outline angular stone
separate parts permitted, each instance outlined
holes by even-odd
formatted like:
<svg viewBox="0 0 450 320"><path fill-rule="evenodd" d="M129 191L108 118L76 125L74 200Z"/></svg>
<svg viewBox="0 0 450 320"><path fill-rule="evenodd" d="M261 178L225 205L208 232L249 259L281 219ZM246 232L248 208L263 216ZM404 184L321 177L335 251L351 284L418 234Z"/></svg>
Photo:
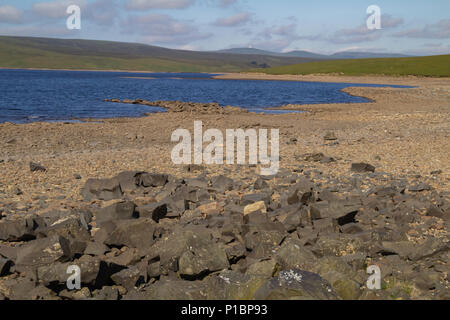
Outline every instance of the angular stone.
<svg viewBox="0 0 450 320"><path fill-rule="evenodd" d="M428 191L432 190L432 187L430 185L423 183L419 183L419 184L407 187L410 192L417 192Z"/></svg>
<svg viewBox="0 0 450 320"><path fill-rule="evenodd" d="M265 181L260 177L258 177L254 184L254 189L257 190L263 190L269 188L269 186L266 181Z"/></svg>
<svg viewBox="0 0 450 320"><path fill-rule="evenodd" d="M339 299L330 284L318 275L313 273L296 269L283 270L276 278L275 278L265 283L255 294L255 300L290 300L294 299L301 300L334 300Z"/></svg>
<svg viewBox="0 0 450 320"><path fill-rule="evenodd" d="M166 203L151 203L144 206L139 206L136 210L138 213L140 218L150 218L154 220L154 221L158 223L160 219L162 219L166 216L168 212L168 208Z"/></svg>
<svg viewBox="0 0 450 320"><path fill-rule="evenodd" d="M3 221L0 222L0 240L11 242L20 241L26 241L30 240L35 239L34 228L35 230L35 223L33 219L19 219L21 220Z"/></svg>
<svg viewBox="0 0 450 320"><path fill-rule="evenodd" d="M124 202L119 202L107 207L101 209L95 214L96 220L97 225L99 226L103 223L108 221L123 220L127 220L137 218L137 214L135 214L135 209L136 207L134 203L129 201Z"/></svg>
<svg viewBox="0 0 450 320"><path fill-rule="evenodd" d="M207 239L195 238L196 237L189 239L188 244L189 249L182 254L179 259L179 272L182 277L187 278L194 278L201 277L208 273L218 271L229 268L229 264L227 256L223 248Z"/></svg>
<svg viewBox="0 0 450 320"><path fill-rule="evenodd" d="M269 260L263 260L250 265L247 269L246 272L247 275L255 275L264 277L268 279L274 277L280 267L276 261L272 259L267 259Z"/></svg>
<svg viewBox="0 0 450 320"><path fill-rule="evenodd" d="M334 132L330 131L331 132L327 132L324 137L324 140L328 141L332 141L337 140L337 137L336 137Z"/></svg>
<svg viewBox="0 0 450 320"><path fill-rule="evenodd" d="M144 186L145 187L162 187L166 185L168 181L169 177L167 174L146 173L142 173L140 176L140 185Z"/></svg>
<svg viewBox="0 0 450 320"><path fill-rule="evenodd" d="M359 211L359 206L357 206L353 203L338 202L334 202L322 201L310 205L310 216L312 220L316 220L320 219L331 218L335 219L340 226L350 223L356 222L355 218Z"/></svg>
<svg viewBox="0 0 450 320"><path fill-rule="evenodd" d="M240 200L240 205L244 206L262 201L269 205L271 197L270 194L264 193L253 193L251 194L247 194L243 195L241 201Z"/></svg>
<svg viewBox="0 0 450 320"><path fill-rule="evenodd" d="M29 167L31 172L35 172L39 171L43 172L47 171L47 169L41 165L37 163L30 162Z"/></svg>
<svg viewBox="0 0 450 320"><path fill-rule="evenodd" d="M114 282L115 284L123 287L127 289L128 290L132 290L138 283L141 276L140 271L137 267L133 266L132 266L112 275L111 278Z"/></svg>
<svg viewBox="0 0 450 320"><path fill-rule="evenodd" d="M222 192L228 191L232 190L234 183L235 182L231 179L222 175L212 178L211 183L211 184L213 188Z"/></svg>
<svg viewBox="0 0 450 320"><path fill-rule="evenodd" d="M115 221L115 229L112 231L104 242L106 244L110 246L126 246L130 248L146 249L152 246L154 242L153 238L155 230L155 222L150 219L134 219L136 220L131 220Z"/></svg>
<svg viewBox="0 0 450 320"><path fill-rule="evenodd" d="M214 202L210 202L202 205L197 208L201 213L203 217L206 217L219 214L223 211L223 207L221 207L215 200Z"/></svg>
<svg viewBox="0 0 450 320"><path fill-rule="evenodd" d="M252 233L248 233L245 237L245 245L247 249L251 251L248 255L255 259L259 259L266 258L271 255L272 255L275 249L283 240L285 238L285 234L276 230L266 231L267 230L263 230L256 232Z"/></svg>
<svg viewBox="0 0 450 320"><path fill-rule="evenodd" d="M164 279L159 281L145 290L144 299L149 300L188 300L197 301L206 300L207 285L201 282L196 281L196 282L191 281L175 280Z"/></svg>
<svg viewBox="0 0 450 320"><path fill-rule="evenodd" d="M238 271L230 270L224 270L218 274L214 274L203 281L207 286L207 295L208 299L217 300L231 300L236 301L249 300L253 300L256 291L267 281L266 277L259 275L244 274Z"/></svg>
<svg viewBox="0 0 450 320"><path fill-rule="evenodd" d="M299 240L290 239L290 240L285 241L275 255L275 261L279 264L282 269L286 269L299 268L303 270L313 270L317 259L311 251L303 246L301 241Z"/></svg>
<svg viewBox="0 0 450 320"><path fill-rule="evenodd" d="M121 188L122 192L132 192L138 189L139 187L140 181L140 177L143 172L133 171L125 171L127 172L122 172L118 174L117 179Z"/></svg>
<svg viewBox="0 0 450 320"><path fill-rule="evenodd" d="M0 257L0 277L7 275L10 271L10 267L12 266L12 261L8 259L6 259L1 256Z"/></svg>
<svg viewBox="0 0 450 320"><path fill-rule="evenodd" d="M107 201L118 199L122 198L123 195L118 178L112 178L110 179L88 179L80 194L84 197L85 201L90 201L96 199Z"/></svg>
<svg viewBox="0 0 450 320"><path fill-rule="evenodd" d="M70 275L67 273L69 266L78 266L81 272L80 277L81 283L84 285L101 286L105 281L101 279L101 263L100 259L88 256L83 256L80 260L64 263L54 263L47 265L41 266L37 268L37 278L45 285L65 284Z"/></svg>
<svg viewBox="0 0 450 320"><path fill-rule="evenodd" d="M439 218L443 218L444 216L444 212L439 208L433 205L432 205L428 208L427 212L427 216L430 216Z"/></svg>
<svg viewBox="0 0 450 320"><path fill-rule="evenodd" d="M244 215L248 215L252 213L257 212L266 213L267 211L267 209L264 201L259 201L261 202L258 202L245 206L244 211Z"/></svg>
<svg viewBox="0 0 450 320"><path fill-rule="evenodd" d="M119 293L118 289L110 286L104 286L102 289L94 292L94 299L96 300L111 301L115 301L119 300Z"/></svg>
<svg viewBox="0 0 450 320"><path fill-rule="evenodd" d="M351 167L351 171L353 172L362 173L371 172L375 172L375 167L369 164L365 163L353 163Z"/></svg>
<svg viewBox="0 0 450 320"><path fill-rule="evenodd" d="M55 262L67 260L71 255L69 243L67 239L57 236L49 238L43 238L32 241L19 249L17 253L17 258L15 262L16 267L37 267L43 265L48 265Z"/></svg>
<svg viewBox="0 0 450 320"><path fill-rule="evenodd" d="M314 229L320 234L318 235L324 234L337 232L339 230L338 225L336 220L332 218L326 218L322 219L314 220L313 223Z"/></svg>
<svg viewBox="0 0 450 320"><path fill-rule="evenodd" d="M97 256L101 256L110 251L110 249L104 244L100 242L89 242L84 252L84 254L88 255Z"/></svg>
<svg viewBox="0 0 450 320"><path fill-rule="evenodd" d="M296 204L298 203L307 204L313 200L313 195L312 190L313 186L310 181L304 178L301 178L290 190L287 199L287 203L290 205Z"/></svg>

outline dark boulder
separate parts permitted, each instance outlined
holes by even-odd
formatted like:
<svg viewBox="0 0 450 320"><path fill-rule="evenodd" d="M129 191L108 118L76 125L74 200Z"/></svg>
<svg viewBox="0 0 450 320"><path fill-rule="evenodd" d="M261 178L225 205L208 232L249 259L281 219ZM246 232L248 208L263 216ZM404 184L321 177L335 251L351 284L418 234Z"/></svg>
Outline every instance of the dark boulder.
<svg viewBox="0 0 450 320"><path fill-rule="evenodd" d="M121 189L119 180L116 178L109 179L89 179L81 191L81 195L84 197L85 201L90 201L96 199L108 201L122 198L123 193Z"/></svg>
<svg viewBox="0 0 450 320"><path fill-rule="evenodd" d="M265 283L260 289L255 292L255 300L290 300L294 299L301 300L334 300L338 299L330 284L317 274L297 269L284 270L275 278Z"/></svg>
<svg viewBox="0 0 450 320"><path fill-rule="evenodd" d="M166 216L168 212L168 208L166 203L151 203L144 206L139 206L136 210L138 213L140 218L150 218L154 220L155 222L159 222L160 219L162 219Z"/></svg>
<svg viewBox="0 0 450 320"><path fill-rule="evenodd" d="M116 221L114 224L116 228L109 234L104 242L106 244L109 246L121 247L126 246L132 248L145 249L149 248L153 245L154 241L155 223L152 219L142 219Z"/></svg>
<svg viewBox="0 0 450 320"><path fill-rule="evenodd" d="M109 206L101 209L95 214L97 226L99 226L103 223L108 222L106 221L127 220L137 218L137 215L135 211L136 206L133 202L129 201L125 201L123 202L119 202Z"/></svg>

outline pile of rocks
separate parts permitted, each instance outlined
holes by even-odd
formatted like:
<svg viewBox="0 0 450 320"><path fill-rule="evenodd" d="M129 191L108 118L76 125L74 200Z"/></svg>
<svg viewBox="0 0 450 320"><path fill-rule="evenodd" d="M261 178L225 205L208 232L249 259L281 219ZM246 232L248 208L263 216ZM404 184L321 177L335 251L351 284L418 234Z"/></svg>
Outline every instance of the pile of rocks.
<svg viewBox="0 0 450 320"><path fill-rule="evenodd" d="M225 106L227 107L222 107L217 103L197 103L193 102L173 101L150 101L139 99L132 100L128 99L121 100L117 99L105 99L105 102L121 103L128 104L134 104L152 106L165 108L170 113L175 113L186 112L198 114L231 114L248 113L248 110L237 107Z"/></svg>
<svg viewBox="0 0 450 320"><path fill-rule="evenodd" d="M237 181L223 175L210 177L204 174L194 178L181 179L167 174L139 172L123 172L111 179L89 179L83 188L84 206L77 209L45 212L24 216L3 217L0 223L0 299L299 299L393 299L402 298L449 299L448 277L449 259L448 227L450 219L448 194L438 193L418 185L409 186L403 181L393 181L381 186L375 185L363 192L355 180L370 180L374 168L364 164L355 164L349 180L318 183L301 171L282 170L275 176L264 177L256 176ZM379 265L382 272L382 290L374 291L366 288L367 275L366 270L368 265ZM80 267L82 290L69 291L66 285L68 266Z"/></svg>

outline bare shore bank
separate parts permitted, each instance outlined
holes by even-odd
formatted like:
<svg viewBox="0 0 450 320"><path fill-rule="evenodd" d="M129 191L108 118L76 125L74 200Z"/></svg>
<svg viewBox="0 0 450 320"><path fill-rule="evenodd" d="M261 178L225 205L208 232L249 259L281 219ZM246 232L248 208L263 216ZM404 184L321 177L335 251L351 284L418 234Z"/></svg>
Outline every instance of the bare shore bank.
<svg viewBox="0 0 450 320"><path fill-rule="evenodd" d="M108 119L92 123L60 123L0 124L1 169L3 196L11 201L30 201L34 193L71 192L75 196L83 180L74 182L73 175L78 174L85 178L96 176L113 176L117 171L142 169L172 172L181 172L182 168L173 165L170 159L171 148L175 145L170 140L172 132L179 128L193 129L193 120L202 120L205 128L280 128L282 167L299 165L299 154L319 152L341 159L331 166L315 164L319 169L334 175L347 171L351 161L363 161L375 163L380 170L396 174L411 172L424 175L436 170L444 171L435 182L436 189L448 188L450 150L449 146L450 124L450 81L446 79L393 79L383 77L375 81L420 86L412 89L372 88L349 88L344 90L348 93L369 98L377 102L369 103L287 106L282 108L286 109L311 111L307 113L279 115L255 114L205 115L178 113L166 114L162 113L152 114L147 117ZM29 161L41 162L51 169L44 177L30 175L27 169ZM329 131L333 131L340 143L330 146L324 143L323 136ZM352 79L337 77L326 77L325 81L368 82L370 79ZM17 186L25 191L23 195L11 197L11 189ZM288 144L293 138L297 140L295 147ZM226 168L214 168L220 171ZM319 78L308 78L315 81Z"/></svg>
<svg viewBox="0 0 450 320"><path fill-rule="evenodd" d="M309 112L276 115L245 113L220 113L174 112L150 114L146 117L106 119L94 122L60 123L0 124L0 255L5 255L5 276L0 277L0 299L28 298L37 289L40 297L74 299L103 298L108 291L116 292L114 298L145 299L265 299L276 293L269 283L296 272L315 287L312 299L448 299L450 197L450 79L414 78L379 78L317 77L313 76L304 81L354 82L396 84L418 86L410 89L348 87L344 92L372 99L372 103L283 106L287 110L305 110ZM194 121L202 121L204 129L280 129L280 175L262 180L258 175L258 166L202 166L195 168L173 164L171 134L181 128L193 131ZM66 266L56 259L66 258L67 252L59 252L43 266L33 265L33 250L59 244L51 234L74 235L77 253L67 260L93 264L100 278L100 261L110 266L121 262L124 269L120 272L108 270L109 282L95 283L95 279L81 292L72 293L43 284L64 281L52 266ZM383 273L383 290L376 292L366 289L366 265L379 265ZM19 262L28 267L41 268L40 282L28 282L30 275ZM106 184L104 195L86 193L86 186L96 187ZM303 295L302 286L292 289L281 287L277 293ZM128 191L114 180L88 180L114 177L129 170L122 182ZM29 231L21 221L29 216L40 228ZM91 214L87 229L81 227L79 211ZM114 221L118 213L132 217L139 213L139 220ZM185 200L180 211L167 211L178 199ZM183 247L178 248L179 241L192 244L194 254ZM137 286L143 264L146 282ZM164 206L167 212L161 215L157 210ZM41 216L54 224L44 225ZM74 224L57 224L68 219ZM83 230L72 233L74 225ZM324 291L325 279L331 286ZM10 252L20 252L21 259ZM105 216L113 221L101 221ZM306 272L318 273L319 278ZM161 250L159 256L152 250Z"/></svg>

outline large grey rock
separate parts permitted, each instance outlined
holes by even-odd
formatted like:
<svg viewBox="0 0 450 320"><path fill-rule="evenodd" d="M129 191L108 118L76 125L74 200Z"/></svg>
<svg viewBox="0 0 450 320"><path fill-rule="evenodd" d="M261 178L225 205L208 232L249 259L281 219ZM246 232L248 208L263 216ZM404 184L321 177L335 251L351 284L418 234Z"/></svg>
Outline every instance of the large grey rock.
<svg viewBox="0 0 450 320"><path fill-rule="evenodd" d="M307 179L302 177L299 180L290 190L287 199L287 203L290 205L300 203L305 204L309 203L313 201L313 192L312 194L313 187L312 183Z"/></svg>
<svg viewBox="0 0 450 320"><path fill-rule="evenodd" d="M55 236L50 238L43 238L32 241L22 247L20 247L17 253L17 258L15 262L16 269L23 267L29 267L36 268L43 265L48 265L57 262L67 260L71 255L69 240L59 236Z"/></svg>
<svg viewBox="0 0 450 320"><path fill-rule="evenodd" d="M201 282L197 281L192 281L172 280L165 279L158 281L145 290L145 291L140 297L141 299L154 300L194 300L192 301L207 300L207 285ZM127 299L126 295L123 299Z"/></svg>
<svg viewBox="0 0 450 320"><path fill-rule="evenodd" d="M76 261L64 263L54 263L47 265L41 266L37 268L37 279L46 286L52 285L65 284L70 275L67 273L69 266L78 266L81 272L80 276L81 284L99 287L106 283L106 279L102 279L101 270L101 262L99 258L84 256Z"/></svg>
<svg viewBox="0 0 450 320"><path fill-rule="evenodd" d="M127 289L128 290L132 290L137 284L138 286L139 279L141 278L141 274L140 270L136 267L135 266L131 266L119 272L112 275L111 278L113 280L115 284L123 287Z"/></svg>
<svg viewBox="0 0 450 320"><path fill-rule="evenodd" d="M165 203L151 203L143 206L139 206L136 210L138 213L140 218L150 218L154 220L155 222L159 222L159 220L165 218L168 212L167 204Z"/></svg>
<svg viewBox="0 0 450 320"><path fill-rule="evenodd" d="M229 191L232 190L234 183L234 181L230 178L221 175L219 176L213 177L211 180L211 186L215 189L221 192Z"/></svg>
<svg viewBox="0 0 450 320"><path fill-rule="evenodd" d="M260 300L334 300L339 299L330 284L318 275L317 274L297 269L283 270L276 278L274 278L265 283L255 294L255 299Z"/></svg>
<svg viewBox="0 0 450 320"><path fill-rule="evenodd" d="M108 201L110 200L122 198L123 193L121 189L119 180L116 178L112 178L110 179L89 179L81 191L81 195L84 197L85 201L90 201L96 199Z"/></svg>
<svg viewBox="0 0 450 320"><path fill-rule="evenodd" d="M150 248L154 242L155 222L151 219L137 219L133 220L128 220L116 221L114 230L108 235L104 243L110 246L115 246L119 247L126 246L131 248L146 249Z"/></svg>
<svg viewBox="0 0 450 320"><path fill-rule="evenodd" d="M341 226L350 223L356 222L355 218L359 211L359 207L355 203L349 202L335 201L331 202L323 201L312 204L309 206L310 214L312 220L331 218L336 220L337 224Z"/></svg>
<svg viewBox="0 0 450 320"><path fill-rule="evenodd" d="M208 273L218 271L229 268L229 264L226 252L225 252L224 248L219 245L214 243L210 238L201 238L194 235L188 238L186 243L188 250L185 250L181 255L179 259L179 273L182 277L189 278L194 278L201 277Z"/></svg>
<svg viewBox="0 0 450 320"><path fill-rule="evenodd" d="M122 202L118 202L107 207L101 209L95 214L97 226L99 226L103 223L108 221L121 220L125 220L130 219L137 218L137 214L135 212L136 205L130 201L126 201Z"/></svg>
<svg viewBox="0 0 450 320"><path fill-rule="evenodd" d="M35 238L35 232L34 234L35 227L35 223L33 218L24 219L12 220L10 221L6 220L0 221L0 240L12 242L15 241L26 241L31 240Z"/></svg>
<svg viewBox="0 0 450 320"><path fill-rule="evenodd" d="M167 174L146 173L142 173L139 178L140 180L140 185L141 185L145 187L161 187L166 185L168 181L169 177Z"/></svg>
<svg viewBox="0 0 450 320"><path fill-rule="evenodd" d="M117 179L121 188L122 192L126 192L129 193L134 191L138 189L140 185L140 177L143 172L133 171L125 171L127 172L122 172L117 175Z"/></svg>
<svg viewBox="0 0 450 320"><path fill-rule="evenodd" d="M301 240L289 239L284 242L274 256L276 262L280 265L282 269L289 269L298 268L304 270L313 270L316 263L317 259L313 253L308 249L303 246Z"/></svg>

